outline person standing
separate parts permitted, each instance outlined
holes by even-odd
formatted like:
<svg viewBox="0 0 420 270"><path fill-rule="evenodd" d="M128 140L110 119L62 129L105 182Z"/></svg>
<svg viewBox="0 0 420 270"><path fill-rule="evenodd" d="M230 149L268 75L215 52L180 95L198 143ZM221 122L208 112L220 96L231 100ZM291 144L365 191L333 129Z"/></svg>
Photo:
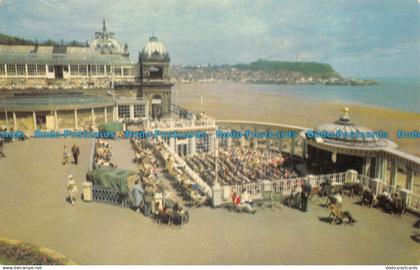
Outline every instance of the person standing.
<svg viewBox="0 0 420 270"><path fill-rule="evenodd" d="M80 154L80 152L79 147L74 144L71 149L73 157L74 164L77 165L78 165L78 158Z"/></svg>
<svg viewBox="0 0 420 270"><path fill-rule="evenodd" d="M308 210L308 204L309 196L312 190L312 187L308 180L305 180L304 184L302 186L301 198L302 202L302 210L303 212L307 212Z"/></svg>
<svg viewBox="0 0 420 270"><path fill-rule="evenodd" d="M74 205L75 197L78 191L77 189L77 185L75 180L73 176L73 175L70 174L68 177L67 184L67 188L69 196L70 202L73 206Z"/></svg>
<svg viewBox="0 0 420 270"><path fill-rule="evenodd" d="M2 138L0 138L0 154L2 157L6 157L3 151L4 147L4 139Z"/></svg>
<svg viewBox="0 0 420 270"><path fill-rule="evenodd" d="M153 187L150 185L152 184L146 184L144 200L144 215L146 216L150 216L151 212L151 208L153 199L154 192L153 191Z"/></svg>
<svg viewBox="0 0 420 270"><path fill-rule="evenodd" d="M139 183L139 180L136 180L132 190L133 198L133 205L138 213L139 212L140 212L141 205L143 204L143 197L144 191Z"/></svg>
<svg viewBox="0 0 420 270"><path fill-rule="evenodd" d="M63 165L64 165L68 164L69 160L69 152L66 145L65 147L64 145L63 160Z"/></svg>

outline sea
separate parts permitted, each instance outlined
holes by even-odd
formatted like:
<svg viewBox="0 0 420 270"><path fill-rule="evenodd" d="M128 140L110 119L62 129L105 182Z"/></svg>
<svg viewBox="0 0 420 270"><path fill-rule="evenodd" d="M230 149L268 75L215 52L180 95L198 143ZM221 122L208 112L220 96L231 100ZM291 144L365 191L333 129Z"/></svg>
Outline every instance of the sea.
<svg viewBox="0 0 420 270"><path fill-rule="evenodd" d="M254 84L250 86L256 91L261 91L304 98L306 100L311 99L317 101L329 101L345 103L352 103L394 109L400 111L420 113L420 78L372 78L380 83L375 85L355 86L297 85L278 85Z"/></svg>

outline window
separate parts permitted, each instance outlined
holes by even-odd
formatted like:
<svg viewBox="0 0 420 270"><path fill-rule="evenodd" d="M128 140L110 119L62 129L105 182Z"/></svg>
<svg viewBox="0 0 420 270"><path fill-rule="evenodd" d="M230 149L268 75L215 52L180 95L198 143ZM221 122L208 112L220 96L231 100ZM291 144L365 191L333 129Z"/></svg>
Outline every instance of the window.
<svg viewBox="0 0 420 270"><path fill-rule="evenodd" d="M9 76L16 76L16 65L12 64L7 64L7 71Z"/></svg>
<svg viewBox="0 0 420 270"><path fill-rule="evenodd" d="M31 76L35 76L36 74L36 65L30 64L28 64L28 75Z"/></svg>
<svg viewBox="0 0 420 270"><path fill-rule="evenodd" d="M63 70L64 72L68 72L69 70L67 65L65 65L64 67L63 65Z"/></svg>
<svg viewBox="0 0 420 270"><path fill-rule="evenodd" d="M106 66L106 71L107 75L111 75L112 74L111 71L111 66L109 65Z"/></svg>
<svg viewBox="0 0 420 270"><path fill-rule="evenodd" d="M70 67L70 71L72 76L76 76L79 75L79 66L77 65L71 65Z"/></svg>
<svg viewBox="0 0 420 270"><path fill-rule="evenodd" d="M0 64L0 76L6 75L5 74L5 69L6 71L5 66L4 64Z"/></svg>
<svg viewBox="0 0 420 270"><path fill-rule="evenodd" d="M46 75L46 72L45 65L37 65L37 75L40 76Z"/></svg>
<svg viewBox="0 0 420 270"><path fill-rule="evenodd" d="M54 70L53 66L48 66L48 72L50 73L54 72Z"/></svg>
<svg viewBox="0 0 420 270"><path fill-rule="evenodd" d="M141 104L137 104L135 105L134 106L134 117L137 118L145 117L145 106Z"/></svg>
<svg viewBox="0 0 420 270"><path fill-rule="evenodd" d="M163 77L163 71L162 67L156 66L152 66L152 68L151 66L149 70L150 78L151 79L162 79Z"/></svg>
<svg viewBox="0 0 420 270"><path fill-rule="evenodd" d="M113 70L114 75L119 76L123 75L121 74L122 70L121 67L114 67Z"/></svg>
<svg viewBox="0 0 420 270"><path fill-rule="evenodd" d="M96 65L90 65L88 66L89 70L89 74L95 76L96 74Z"/></svg>
<svg viewBox="0 0 420 270"><path fill-rule="evenodd" d="M197 152L209 152L209 140L208 136L201 138L197 138L196 143L197 141L196 148Z"/></svg>
<svg viewBox="0 0 420 270"><path fill-rule="evenodd" d="M128 76L129 74L129 69L127 68L123 68L123 76Z"/></svg>
<svg viewBox="0 0 420 270"><path fill-rule="evenodd" d="M98 65L97 68L97 75L104 75L105 73L104 66L102 65Z"/></svg>
<svg viewBox="0 0 420 270"><path fill-rule="evenodd" d="M17 66L16 64L17 75L26 75L25 65L19 64Z"/></svg>
<svg viewBox="0 0 420 270"><path fill-rule="evenodd" d="M87 69L86 65L80 65L79 68L79 74L83 76L86 76L87 74Z"/></svg>
<svg viewBox="0 0 420 270"><path fill-rule="evenodd" d="M128 105L120 105L122 106L118 106L118 118L130 118L130 110Z"/></svg>

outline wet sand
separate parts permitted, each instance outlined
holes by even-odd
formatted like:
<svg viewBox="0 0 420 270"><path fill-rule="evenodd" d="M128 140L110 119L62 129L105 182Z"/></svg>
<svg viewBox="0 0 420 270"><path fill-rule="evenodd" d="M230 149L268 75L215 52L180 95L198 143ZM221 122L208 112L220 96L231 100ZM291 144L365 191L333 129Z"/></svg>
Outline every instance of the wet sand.
<svg viewBox="0 0 420 270"><path fill-rule="evenodd" d="M345 199L344 208L350 211L358 221L354 226L332 225L325 222L329 210L319 206L324 200L311 201L309 213L305 213L285 207L281 209L259 209L255 215L243 214L205 207L190 210L190 222L181 228L172 228L158 224L129 209L98 203L85 203L79 199L73 207L66 200L66 177L71 172L76 178L80 194L87 169L91 144L90 140L50 139L32 139L28 141L5 145L6 158L0 158L0 236L20 240L49 248L66 256L80 264L419 264L420 245L409 237L420 231L411 226L417 219L408 215L398 218L375 209L363 208L350 199ZM81 153L79 166L61 164L63 144L70 145L74 143L79 144ZM126 159L132 159L131 153Z"/></svg>
<svg viewBox="0 0 420 270"><path fill-rule="evenodd" d="M399 129L409 131L420 130L420 114L396 111L391 109L366 106L352 103L332 102L322 102L290 96L256 91L246 84L234 83L195 83L191 84L178 84L174 87L173 96L173 102L195 112L200 112L200 97L203 96L203 110L210 115L220 120L240 120L272 122L314 128L325 123L331 123L338 119L344 107L349 107L351 120L356 124L367 127L375 131L381 130L388 131L390 139L396 142L401 150L420 156L420 138L414 139L397 139L396 134Z"/></svg>

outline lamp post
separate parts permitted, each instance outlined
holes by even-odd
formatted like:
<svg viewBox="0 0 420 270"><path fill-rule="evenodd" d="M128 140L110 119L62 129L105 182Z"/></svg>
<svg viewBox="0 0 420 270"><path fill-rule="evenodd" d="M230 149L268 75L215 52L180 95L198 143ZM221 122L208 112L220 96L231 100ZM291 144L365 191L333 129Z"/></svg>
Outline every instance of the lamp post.
<svg viewBox="0 0 420 270"><path fill-rule="evenodd" d="M216 173L215 180L215 184L218 184L218 143L217 139L216 134L212 135L214 136L214 144L213 142L214 150L215 167L215 175Z"/></svg>

